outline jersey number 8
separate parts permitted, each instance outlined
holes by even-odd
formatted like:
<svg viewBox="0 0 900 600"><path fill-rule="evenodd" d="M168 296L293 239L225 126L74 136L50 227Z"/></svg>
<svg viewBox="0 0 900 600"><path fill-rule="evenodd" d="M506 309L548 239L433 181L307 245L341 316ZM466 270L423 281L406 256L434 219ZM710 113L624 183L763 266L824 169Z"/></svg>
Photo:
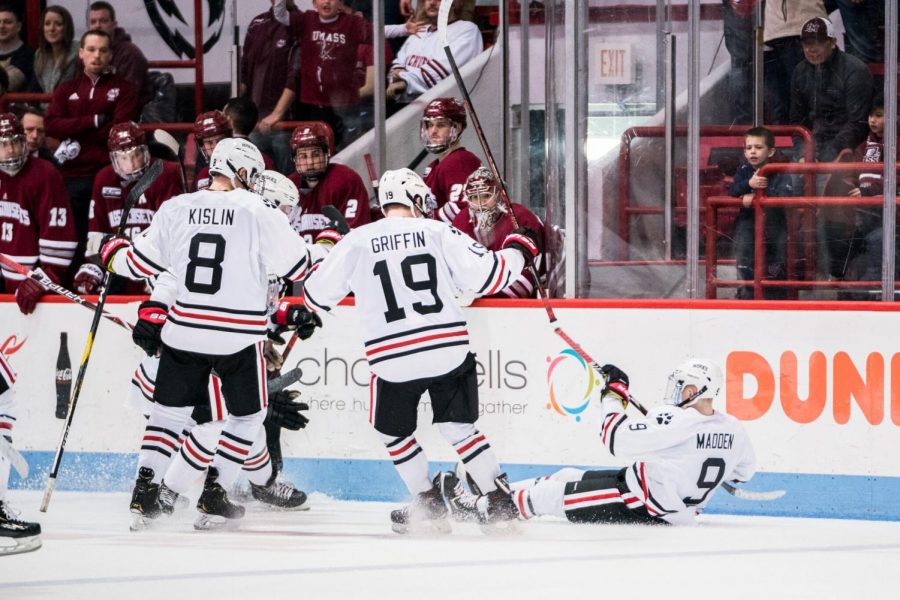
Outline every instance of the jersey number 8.
<svg viewBox="0 0 900 600"><path fill-rule="evenodd" d="M189 251L189 261L185 275L185 286L190 292L211 295L220 290L223 270L221 266L225 256L225 239L221 234L198 233L191 240ZM207 247L212 246L213 256L200 256L201 247L204 243ZM198 282L198 271L201 276Z"/></svg>

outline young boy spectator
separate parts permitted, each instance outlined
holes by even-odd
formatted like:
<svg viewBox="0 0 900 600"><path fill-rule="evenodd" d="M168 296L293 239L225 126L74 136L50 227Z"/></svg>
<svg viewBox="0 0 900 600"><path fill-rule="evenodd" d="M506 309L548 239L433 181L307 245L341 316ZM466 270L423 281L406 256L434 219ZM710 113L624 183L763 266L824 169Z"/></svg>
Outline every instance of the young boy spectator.
<svg viewBox="0 0 900 600"><path fill-rule="evenodd" d="M742 198L743 202L735 221L734 247L738 279L751 282L754 278L755 252L754 235L755 227L754 190L765 189L767 196L789 196L796 195L793 178L786 174L777 174L770 178L758 175L757 171L769 162L776 154L774 133L763 127L753 127L744 134L744 159L735 174L730 191L731 196ZM764 236L766 263L765 279L782 280L786 278L786 264L787 230L785 208L775 207L766 210ZM786 290L779 288L766 288L763 296L767 299L786 299ZM749 286L739 287L735 296L739 299L753 299L753 288Z"/></svg>

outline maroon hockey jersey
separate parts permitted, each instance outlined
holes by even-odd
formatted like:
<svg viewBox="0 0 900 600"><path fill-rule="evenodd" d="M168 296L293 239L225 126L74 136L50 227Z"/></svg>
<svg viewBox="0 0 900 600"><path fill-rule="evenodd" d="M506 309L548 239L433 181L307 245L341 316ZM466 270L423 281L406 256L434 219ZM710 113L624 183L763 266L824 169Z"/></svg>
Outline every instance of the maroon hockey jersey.
<svg viewBox="0 0 900 600"><path fill-rule="evenodd" d="M76 237L70 204L62 176L50 161L30 156L21 171L13 178L0 170L0 252L29 268L40 266L50 278L63 283L63 277L74 256L76 245ZM24 277L4 268L2 272L5 280L5 292L13 293Z"/></svg>
<svg viewBox="0 0 900 600"><path fill-rule="evenodd" d="M496 223L489 229L476 229L474 219L467 206L454 218L452 225L464 233L475 239L491 251L498 251L502 249L502 244L507 235L511 233L515 227L508 213L503 213ZM522 271L521 275L508 286L490 297L530 298L536 296L537 287L529 269ZM527 228L536 232L541 240L544 247L546 247L544 227L540 219L525 207L513 202L512 206L519 226Z"/></svg>
<svg viewBox="0 0 900 600"><path fill-rule="evenodd" d="M371 43L372 33L371 25L362 17L354 14L340 13L333 22L323 23L315 10L290 12L291 29L295 39L299 41L302 65L300 76L300 102L314 105L339 107L356 105L359 101L359 87L354 76L357 60L358 45Z"/></svg>
<svg viewBox="0 0 900 600"><path fill-rule="evenodd" d="M66 177L91 176L110 161L106 142L112 124L134 120L137 116L137 93L131 83L113 74L103 74L95 83L83 71L73 79L61 83L54 92L45 120L46 134L60 140L72 139L78 142L81 147L79 155L63 163L59 168ZM96 115L103 115L107 123L98 128L95 119Z"/></svg>
<svg viewBox="0 0 900 600"><path fill-rule="evenodd" d="M435 217L449 224L453 222L456 215L465 210L466 205L461 196L467 178L474 170L481 166L481 162L478 157L464 148L460 147L452 151L441 159L436 159L427 166L423 177L424 183L428 185L437 203L438 209Z"/></svg>
<svg viewBox="0 0 900 600"><path fill-rule="evenodd" d="M288 177L295 183L300 191L299 206L303 209L299 216L293 215L291 219L293 228L309 242L313 242L318 232L325 228L327 220L321 212L323 207L329 204L333 205L343 214L352 229L371 222L367 191L362 180L355 170L338 163L330 163L324 176L313 189L301 187L301 177L295 172Z"/></svg>
<svg viewBox="0 0 900 600"><path fill-rule="evenodd" d="M95 177L89 217L88 234L104 234L114 232L118 226L126 198L134 183L124 183L114 171L112 165L106 165ZM163 170L154 182L138 200L128 214L126 228L126 235L132 238L148 227L162 203L174 196L185 192L182 185L179 164L169 161L163 161Z"/></svg>

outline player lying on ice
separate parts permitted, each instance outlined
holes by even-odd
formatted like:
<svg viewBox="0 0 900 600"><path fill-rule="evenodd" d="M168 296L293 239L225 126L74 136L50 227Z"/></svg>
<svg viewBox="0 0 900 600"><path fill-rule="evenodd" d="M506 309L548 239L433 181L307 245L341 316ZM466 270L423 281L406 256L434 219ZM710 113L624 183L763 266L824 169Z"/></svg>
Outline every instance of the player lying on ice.
<svg viewBox="0 0 900 600"><path fill-rule="evenodd" d="M613 364L602 367L607 383L601 394L601 441L613 456L636 459L628 468L588 471L566 468L550 476L513 483L507 490L524 520L541 515L561 516L574 523L611 523L692 525L723 481L742 482L749 480L755 472L756 460L749 438L738 419L714 409L713 404L721 389L723 378L720 368L707 359L689 359L678 366L669 377L663 405L652 408L644 418L627 416L629 377ZM480 498L467 493L454 475L456 486L447 486L445 496L457 518L467 518Z"/></svg>

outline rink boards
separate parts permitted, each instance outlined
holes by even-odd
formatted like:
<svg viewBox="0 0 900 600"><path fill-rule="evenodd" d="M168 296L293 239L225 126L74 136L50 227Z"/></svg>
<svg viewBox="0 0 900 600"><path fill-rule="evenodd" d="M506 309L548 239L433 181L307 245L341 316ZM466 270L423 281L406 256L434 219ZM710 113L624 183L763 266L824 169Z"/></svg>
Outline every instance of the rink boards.
<svg viewBox="0 0 900 600"><path fill-rule="evenodd" d="M716 512L900 520L900 460L900 358L897 309L879 304L826 304L791 306L789 311L764 303L749 311L746 304L711 302L562 301L555 304L560 325L600 363L613 362L630 374L633 394L647 406L661 396L670 369L687 356L707 356L724 365L727 387L719 406L743 421L754 443L761 469L747 489L786 489L788 494L776 502L747 502L718 493L709 508ZM625 464L605 452L597 437L596 399L601 386L592 370L555 335L539 302L484 302L466 310L470 336L478 361L482 416L479 424L513 479L548 473L562 465L609 467ZM288 364L299 364L305 374L296 387L310 406L310 426L299 432L283 432L287 474L304 489L324 492L339 498L397 500L405 493L369 423L369 378L354 307L343 305L313 338L296 346ZM142 355L125 330L105 320L98 332L58 482L58 489L125 490L132 481L142 418L124 405L132 374ZM55 369L62 330L68 333L68 350L76 373L92 313L76 305L44 301L30 318L20 315L14 302L0 302L0 343L18 374L19 419L13 437L33 467L28 481L13 479L13 487L42 487L64 422L55 418ZM456 457L434 428L426 426L416 436L433 462L448 466ZM109 304L109 311L134 321L136 302ZM430 423L429 405L422 402L419 425Z"/></svg>

